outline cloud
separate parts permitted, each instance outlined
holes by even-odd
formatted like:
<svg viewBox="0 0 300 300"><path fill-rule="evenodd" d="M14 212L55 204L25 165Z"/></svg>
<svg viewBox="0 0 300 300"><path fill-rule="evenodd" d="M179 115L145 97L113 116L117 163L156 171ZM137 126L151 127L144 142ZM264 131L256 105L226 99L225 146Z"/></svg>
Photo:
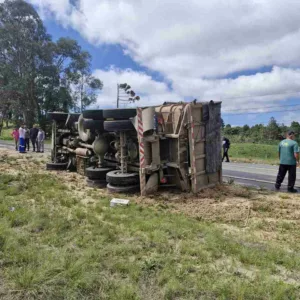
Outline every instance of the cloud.
<svg viewBox="0 0 300 300"><path fill-rule="evenodd" d="M86 40L95 45L105 43L122 45L125 53L142 65L161 73L174 89L170 91L165 83L158 82L146 74L113 68L107 71L99 70L95 71L104 82L104 89L99 101L104 104L115 98L116 83L125 81L131 84L140 93L144 93L143 102L152 104L171 99L175 101L187 97L193 97L202 100L222 100L224 108L228 110L237 108L264 106L282 101L300 90L300 44L299 1L289 0L283 2L279 0L232 0L228 1L214 0L208 1L188 0L176 3L170 0L160 1L136 0L28 0L39 8L44 17L53 17L64 26L69 26L78 31ZM232 73L261 68L265 66L274 66L270 72L238 77L234 79L225 79Z"/></svg>
<svg viewBox="0 0 300 300"><path fill-rule="evenodd" d="M205 1L187 0L181 3L168 0L164 1L132 0L125 1L119 0L78 0L75 6L66 0L30 0L43 11L47 10L53 12L56 18L65 25L69 25L79 32L89 41L94 44L106 43L121 44L127 49L127 53L140 63L150 68L161 72L171 79L175 76L214 77L223 76L229 73L251 68L257 68L263 65L290 65L299 64L300 60L298 55L300 48L298 41L300 37L300 27L299 18L300 2L289 0L283 2L279 0L270 1L266 0L258 1L239 0L223 1L217 0Z"/></svg>
<svg viewBox="0 0 300 300"><path fill-rule="evenodd" d="M116 99L117 83L129 83L135 91L142 98L138 105L150 105L159 104L165 101L182 101L185 96L190 96L197 95L197 100L207 101L214 100L223 102L224 112L232 110L237 113L237 104L241 112L251 110L250 108L269 105L278 105L279 100L283 105L285 99L292 96L299 95L300 87L300 69L291 69L274 67L271 72L265 73L259 73L249 76L241 76L235 79L228 79L210 80L198 78L180 79L172 84L174 88L171 92L166 83L156 81L150 76L142 72L136 72L129 69L125 70L121 70L115 67L111 67L107 70L95 70L93 74L104 82L104 88L99 98L98 104L104 105L111 104L112 99ZM260 112L270 110L261 108Z"/></svg>
<svg viewBox="0 0 300 300"><path fill-rule="evenodd" d="M104 82L104 87L98 98L97 105L104 107L116 107L117 97L117 84L126 83L130 84L132 88L142 99L134 104L128 104L127 107L132 106L143 106L160 104L165 101L179 101L183 99L177 94L169 90L167 85L163 82L156 81L150 76L142 72L136 72L129 69L123 70L119 69L115 67L111 66L108 70L95 70L93 74L96 77L100 79Z"/></svg>
<svg viewBox="0 0 300 300"><path fill-rule="evenodd" d="M223 101L223 107L227 110L237 109L237 103L241 110L268 104L274 104L279 101L296 95L300 95L300 69L291 69L278 67L274 66L271 72L259 73L249 76L241 76L235 79L229 79L211 80L195 78L191 78L183 79L179 77L174 81L173 86L176 91L183 95L198 95L199 99L208 100L213 99Z"/></svg>

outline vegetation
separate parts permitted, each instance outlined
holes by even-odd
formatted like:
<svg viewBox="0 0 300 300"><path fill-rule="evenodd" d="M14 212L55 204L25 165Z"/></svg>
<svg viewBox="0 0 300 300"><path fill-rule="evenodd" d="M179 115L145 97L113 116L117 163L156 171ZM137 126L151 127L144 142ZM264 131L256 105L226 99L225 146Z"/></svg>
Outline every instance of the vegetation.
<svg viewBox="0 0 300 300"><path fill-rule="evenodd" d="M235 161L253 163L258 163L277 164L279 163L278 154L278 146L276 145L261 144L247 143L231 143L231 145L229 153L231 160Z"/></svg>
<svg viewBox="0 0 300 300"><path fill-rule="evenodd" d="M271 118L267 126L265 126L262 124L258 124L251 127L247 125L241 126L243 127L237 126L233 127L229 124L223 126L223 135L230 139L231 142L237 142L235 143L241 142L267 144L276 144L285 137L287 131L290 129L294 130L296 134L297 141L300 142L300 126L299 122L292 122L290 127L288 127L283 124L278 124L275 118Z"/></svg>
<svg viewBox="0 0 300 300"><path fill-rule="evenodd" d="M89 53L82 50L76 41L68 38L60 38L57 42L53 42L50 35L46 31L42 21L33 6L22 0L5 0L0 6L0 127L2 127L4 119L12 119L17 123L21 121L31 126L36 122L44 127L45 121L45 112L58 110L63 111L73 110L78 111L95 102L97 93L102 87L102 83L99 79L92 76L90 67L91 57Z"/></svg>
<svg viewBox="0 0 300 300"><path fill-rule="evenodd" d="M264 192L231 185L205 191L197 196L161 193L151 198L132 197L129 207L109 207L110 196L103 191L87 188L79 175L65 172L48 174L44 169L45 156L26 157L1 150L0 177L0 252L1 272L0 299L152 299L298 299L300 295L298 279L300 275L299 235L300 225L296 212L299 208L299 196L279 194L268 195Z"/></svg>

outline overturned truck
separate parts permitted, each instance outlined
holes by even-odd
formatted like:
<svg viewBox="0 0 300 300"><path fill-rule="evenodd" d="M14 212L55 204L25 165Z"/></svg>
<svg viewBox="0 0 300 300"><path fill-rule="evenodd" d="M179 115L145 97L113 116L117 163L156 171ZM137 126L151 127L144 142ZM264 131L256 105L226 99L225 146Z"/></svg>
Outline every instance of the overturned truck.
<svg viewBox="0 0 300 300"><path fill-rule="evenodd" d="M177 188L183 191L196 193L204 188L216 185L222 178L221 149L221 102L198 103L194 101L190 103L165 103L159 106L133 109L119 109L87 110L80 114L69 114L57 112L48 113L52 121L52 135L51 162L47 163L47 170L69 170L76 171L87 178L87 185L95 187L106 187L111 192L124 193L140 191L143 196L155 192L160 188Z"/></svg>

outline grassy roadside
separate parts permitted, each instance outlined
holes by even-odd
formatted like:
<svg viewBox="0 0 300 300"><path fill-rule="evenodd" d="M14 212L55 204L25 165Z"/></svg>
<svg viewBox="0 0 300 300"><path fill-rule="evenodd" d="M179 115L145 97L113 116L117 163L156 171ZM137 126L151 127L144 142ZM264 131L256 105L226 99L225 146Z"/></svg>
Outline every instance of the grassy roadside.
<svg viewBox="0 0 300 300"><path fill-rule="evenodd" d="M278 156L278 149L276 145L253 144L249 143L232 143L230 149L229 154L232 161L240 162L253 163L261 163L277 165L279 163Z"/></svg>
<svg viewBox="0 0 300 300"><path fill-rule="evenodd" d="M13 130L13 127L9 128L3 128L1 132L0 139L1 140L13 141L13 138L11 134Z"/></svg>
<svg viewBox="0 0 300 300"><path fill-rule="evenodd" d="M3 128L0 136L0 140L9 141L13 141L13 138L11 134L14 128L12 127L10 128ZM51 144L51 140L50 139L46 139L45 142L45 144Z"/></svg>
<svg viewBox="0 0 300 300"><path fill-rule="evenodd" d="M207 190L198 195L161 193L148 198L130 196L130 207L109 207L110 196L105 191L87 188L79 175L70 173L49 173L44 170L45 155L23 156L0 149L0 299L171 299L299 299L300 257L300 199L298 195L273 194L230 185Z"/></svg>

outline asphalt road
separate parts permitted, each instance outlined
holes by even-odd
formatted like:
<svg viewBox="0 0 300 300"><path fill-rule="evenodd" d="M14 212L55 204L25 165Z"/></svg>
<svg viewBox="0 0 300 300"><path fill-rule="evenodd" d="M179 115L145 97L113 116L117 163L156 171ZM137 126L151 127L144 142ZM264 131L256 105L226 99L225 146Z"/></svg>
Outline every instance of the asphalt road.
<svg viewBox="0 0 300 300"><path fill-rule="evenodd" d="M278 166L265 165L261 164L232 163L223 163L223 179L225 182L233 179L235 183L249 186L253 186L259 188L263 187L271 190L275 190L274 186L278 170ZM300 169L297 169L297 179L295 187L300 190ZM283 184L281 190L286 192L287 186L287 175Z"/></svg>

